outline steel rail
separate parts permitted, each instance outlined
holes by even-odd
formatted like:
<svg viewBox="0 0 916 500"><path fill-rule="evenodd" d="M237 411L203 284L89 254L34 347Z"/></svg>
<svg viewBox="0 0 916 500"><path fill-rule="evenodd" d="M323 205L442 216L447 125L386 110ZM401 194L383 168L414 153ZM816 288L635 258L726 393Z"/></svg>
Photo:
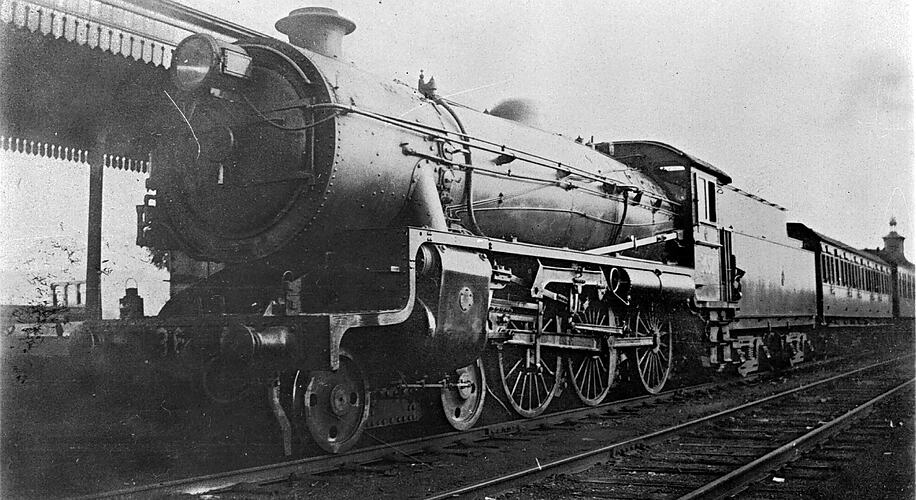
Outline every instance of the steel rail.
<svg viewBox="0 0 916 500"><path fill-rule="evenodd" d="M554 425L565 422L585 419L590 416L604 414L630 407L639 407L652 402L665 401L677 396L746 383L772 375L772 372L758 372L742 378L704 383L686 387L670 389L655 395L646 395L608 402L594 407L576 408L543 415L532 419L523 419L497 423L464 431L456 431L364 448L340 455L324 455L271 464L138 486L75 497L81 499L112 498L143 496L161 496L179 494L197 494L229 487L239 483L271 484L284 480L292 475L309 475L336 470L346 465L374 463L393 455L409 456L427 449L434 449L461 442L476 442L518 431ZM832 358L793 367L789 372L808 370L835 362L844 358Z"/></svg>
<svg viewBox="0 0 916 500"><path fill-rule="evenodd" d="M872 409L872 407L916 382L914 378L895 387L802 436L795 439L773 451L739 468L680 497L679 500L692 500L701 498L718 499L725 498L740 492L749 485L762 479L771 471L792 460L814 446L840 432L853 421Z"/></svg>
<svg viewBox="0 0 916 500"><path fill-rule="evenodd" d="M640 406L652 401L662 401L686 392L699 392L726 385L728 383L713 382L682 388L678 388L655 395L640 396L610 402L594 407L572 409L541 416L537 418L503 422L464 431L457 431L411 439L394 443L377 445L338 455L324 455L243 469L139 486L130 488L76 497L82 499L107 498L142 495L197 494L231 486L242 482L268 484L282 480L292 475L308 475L331 471L347 465L374 463L392 455L409 456L427 449L438 448L459 442L474 442L518 431L553 425L632 406ZM754 380L750 377L740 380Z"/></svg>
<svg viewBox="0 0 916 500"><path fill-rule="evenodd" d="M908 355L876 363L760 399L690 421L660 430L557 460L496 477L449 491L426 497L427 500L441 500L466 495L484 490L491 491L493 487L502 486L505 490L507 483L516 483L522 478L529 482L535 478L542 478L563 471L579 471L608 460L615 453L660 440L716 419L817 387L862 372L910 358L915 355Z"/></svg>

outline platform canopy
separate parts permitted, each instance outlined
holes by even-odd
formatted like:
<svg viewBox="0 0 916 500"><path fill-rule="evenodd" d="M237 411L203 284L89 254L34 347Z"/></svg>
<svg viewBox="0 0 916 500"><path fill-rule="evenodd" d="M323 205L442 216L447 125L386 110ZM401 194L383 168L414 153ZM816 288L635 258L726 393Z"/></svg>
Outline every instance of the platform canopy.
<svg viewBox="0 0 916 500"><path fill-rule="evenodd" d="M98 139L103 132L106 138L103 154L138 160L140 164L147 158L155 138L156 118L173 110L166 94L172 52L178 42L190 34L203 32L228 41L264 35L170 1L148 0L0 0L0 149L20 151L41 156L57 157L62 149L80 154L97 149ZM110 162L109 166L123 167L134 162Z"/></svg>

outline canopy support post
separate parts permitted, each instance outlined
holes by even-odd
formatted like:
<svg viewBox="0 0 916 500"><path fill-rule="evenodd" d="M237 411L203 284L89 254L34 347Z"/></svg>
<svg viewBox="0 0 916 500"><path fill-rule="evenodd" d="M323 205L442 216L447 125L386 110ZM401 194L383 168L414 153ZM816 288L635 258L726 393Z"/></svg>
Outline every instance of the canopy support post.
<svg viewBox="0 0 916 500"><path fill-rule="evenodd" d="M90 172L89 179L89 196L87 242L86 291L85 311L87 320L102 320L101 287L101 247L103 195L103 174L105 159L104 151L107 140L107 132L102 132L98 137L94 148L89 153L87 157Z"/></svg>

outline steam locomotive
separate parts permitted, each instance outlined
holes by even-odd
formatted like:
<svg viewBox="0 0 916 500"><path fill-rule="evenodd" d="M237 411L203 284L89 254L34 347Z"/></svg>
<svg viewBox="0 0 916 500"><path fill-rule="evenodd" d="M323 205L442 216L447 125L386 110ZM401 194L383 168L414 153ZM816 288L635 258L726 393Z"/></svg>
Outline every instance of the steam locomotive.
<svg viewBox="0 0 916 500"><path fill-rule="evenodd" d="M483 411L487 388L524 418L540 415L565 386L585 405L598 405L621 378L652 394L662 390L676 363L688 356L712 368L753 371L765 363L801 361L815 349L802 328L826 317L816 306L815 252L786 234L785 210L733 187L726 172L668 145L649 141L583 143L533 127L523 102L509 102L483 114L438 96L434 80L421 76L417 88L378 79L340 60L340 39L356 27L329 8L298 9L276 24L291 42L257 38L228 44L201 33L185 39L173 53L171 110L163 119L160 147L153 153L148 196L138 210L138 243L195 263L207 263L205 276L175 294L154 319L98 334L110 338L129 335L141 354L200 379L210 398L229 402L254 381L266 381L288 453L293 427L331 453L353 448L364 429L417 419L415 408L399 403L410 390L438 389L445 419L458 430L474 426ZM876 291L882 307L857 316L874 320L891 316L888 286Z"/></svg>

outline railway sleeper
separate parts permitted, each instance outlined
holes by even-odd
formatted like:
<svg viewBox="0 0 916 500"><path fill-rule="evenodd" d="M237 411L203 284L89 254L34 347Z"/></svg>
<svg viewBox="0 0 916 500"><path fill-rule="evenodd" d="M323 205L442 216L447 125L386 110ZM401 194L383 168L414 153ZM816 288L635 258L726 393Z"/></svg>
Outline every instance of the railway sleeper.
<svg viewBox="0 0 916 500"><path fill-rule="evenodd" d="M576 482L591 485L614 486L623 486L627 487L634 486L659 486L658 480L652 479L645 479L630 477L618 479L610 478L606 479L572 478ZM669 489L680 489L689 488L695 485L695 482L670 480L664 481L664 486Z"/></svg>

